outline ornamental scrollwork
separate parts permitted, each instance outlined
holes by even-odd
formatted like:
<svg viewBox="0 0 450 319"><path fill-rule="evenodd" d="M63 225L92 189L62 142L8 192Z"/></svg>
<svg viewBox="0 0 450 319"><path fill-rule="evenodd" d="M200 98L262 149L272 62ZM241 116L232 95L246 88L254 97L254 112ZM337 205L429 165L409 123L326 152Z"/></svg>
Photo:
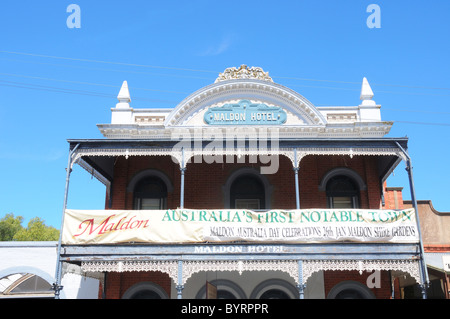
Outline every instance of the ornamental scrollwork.
<svg viewBox="0 0 450 319"><path fill-rule="evenodd" d="M266 81L273 82L272 78L269 76L268 72L264 72L262 68L258 67L250 67L250 68L246 65L242 65L238 68L234 67L227 68L223 73L219 73L219 75L215 82L215 83L223 81L239 79L254 79Z"/></svg>

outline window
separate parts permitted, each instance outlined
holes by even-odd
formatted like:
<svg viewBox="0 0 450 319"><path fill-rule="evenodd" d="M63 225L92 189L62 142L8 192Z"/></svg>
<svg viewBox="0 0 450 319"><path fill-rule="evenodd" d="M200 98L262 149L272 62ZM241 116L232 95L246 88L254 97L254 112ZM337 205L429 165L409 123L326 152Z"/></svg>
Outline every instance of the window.
<svg viewBox="0 0 450 319"><path fill-rule="evenodd" d="M167 188L165 183L159 178L155 176L151 176L143 179L137 183L134 192L134 208L140 210L152 210L167 209Z"/></svg>
<svg viewBox="0 0 450 319"><path fill-rule="evenodd" d="M319 185L319 191L323 191L326 192L327 200L327 206L330 208L360 208L360 192L368 189L364 181L358 173L351 169L344 167L338 167L327 172L323 177Z"/></svg>
<svg viewBox="0 0 450 319"><path fill-rule="evenodd" d="M131 299L162 299L160 295L156 292L152 290L140 290L132 295L130 298Z"/></svg>
<svg viewBox="0 0 450 319"><path fill-rule="evenodd" d="M212 285L216 286L217 290L217 299L247 299L245 293L239 285L229 280L221 279L217 279L210 282ZM206 296L206 284L197 293L195 299L204 299Z"/></svg>
<svg viewBox="0 0 450 319"><path fill-rule="evenodd" d="M326 186L326 192L328 203L329 208L355 208L359 207L359 189L351 178L345 175L337 175L329 179Z"/></svg>
<svg viewBox="0 0 450 319"><path fill-rule="evenodd" d="M223 203L225 208L260 210L267 210L271 208L271 199L273 187L265 175L261 175L258 169L245 167L236 170L228 177L226 182L222 187L224 195Z"/></svg>
<svg viewBox="0 0 450 319"><path fill-rule="evenodd" d="M0 296L6 297L19 298L54 298L54 292L49 282L48 282L43 278L37 275L29 273L19 273L15 274L12 274L2 278L0 278Z"/></svg>
<svg viewBox="0 0 450 319"><path fill-rule="evenodd" d="M141 282L136 284L131 287L123 294L122 299L168 299L169 297L166 291L162 287L155 283L149 282Z"/></svg>
<svg viewBox="0 0 450 319"><path fill-rule="evenodd" d="M332 288L328 294L327 299L374 299L375 297L372 291L366 286L358 282L352 281L344 281L339 283Z"/></svg>
<svg viewBox="0 0 450 319"><path fill-rule="evenodd" d="M297 299L299 295L297 289L290 283L284 280L280 279L270 279L265 281L264 281L257 285L250 295L250 299Z"/></svg>
<svg viewBox="0 0 450 319"><path fill-rule="evenodd" d="M234 180L231 186L230 193L230 208L243 209L265 209L265 191L264 186L260 180L256 176L248 174L243 174Z"/></svg>
<svg viewBox="0 0 450 319"><path fill-rule="evenodd" d="M239 209L243 209L256 210L260 209L261 204L260 203L260 199L235 199L235 208Z"/></svg>
<svg viewBox="0 0 450 319"><path fill-rule="evenodd" d="M269 290L268 290L261 295L260 299L290 299L289 295L285 292L281 290L277 289L271 289Z"/></svg>

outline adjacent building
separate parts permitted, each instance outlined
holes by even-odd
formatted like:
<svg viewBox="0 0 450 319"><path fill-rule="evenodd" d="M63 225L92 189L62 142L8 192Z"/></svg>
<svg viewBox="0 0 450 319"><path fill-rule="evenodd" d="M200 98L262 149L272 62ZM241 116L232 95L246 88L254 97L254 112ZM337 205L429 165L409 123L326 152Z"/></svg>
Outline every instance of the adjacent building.
<svg viewBox="0 0 450 319"><path fill-rule="evenodd" d="M13 299L55 299L55 292L52 285L55 283L55 275L58 246L58 242L52 241L6 241L0 243L0 300ZM91 299L98 298L99 280L91 277L87 277L81 273L80 268L75 265L64 263L63 268L64 276L60 283L64 288L60 293L60 298L69 299Z"/></svg>

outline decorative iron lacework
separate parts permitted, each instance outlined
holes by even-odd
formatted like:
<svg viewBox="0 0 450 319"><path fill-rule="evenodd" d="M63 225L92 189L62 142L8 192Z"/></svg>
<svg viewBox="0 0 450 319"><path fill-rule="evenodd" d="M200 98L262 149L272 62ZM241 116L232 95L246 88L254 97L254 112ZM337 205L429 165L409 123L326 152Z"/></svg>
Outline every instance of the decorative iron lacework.
<svg viewBox="0 0 450 319"><path fill-rule="evenodd" d="M306 283L313 273L320 271L347 271L356 270L361 273L365 271L371 272L377 270L394 270L408 273L415 279L417 283L422 284L422 280L420 275L419 262L414 260L321 260L303 261L301 272L297 260L253 260L231 261L183 261L182 266L182 273L181 284L184 285L193 274L204 271L236 271L240 274L249 271L282 271L288 273L294 280L299 285L299 273L302 273L301 284ZM168 274L174 283L178 283L178 261L102 261L100 262L82 262L81 267L84 272L120 272L143 271L159 271Z"/></svg>
<svg viewBox="0 0 450 319"><path fill-rule="evenodd" d="M323 270L335 271L350 270L356 270L360 272L360 274L365 271L397 270L408 273L415 279L417 283L422 284L422 280L420 275L419 262L412 260L315 260L311 261L307 261L303 262L303 282L305 283L313 273Z"/></svg>
<svg viewBox="0 0 450 319"><path fill-rule="evenodd" d="M82 271L89 272L122 272L145 271L159 271L165 273L177 283L178 277L178 261L100 261L98 262L82 262L81 267Z"/></svg>
<svg viewBox="0 0 450 319"><path fill-rule="evenodd" d="M183 161L181 148L156 148L122 149L89 149L77 150L72 164L84 156L123 156L128 159L131 156L173 156L181 166L181 163L187 163L190 159L196 155L206 156L223 155L243 156L276 155L284 155L290 159L294 167L298 167L302 157L309 155L349 155L350 157L357 156L396 156L406 160L404 154L398 148L299 148L297 152L297 158L295 158L295 148L224 148L220 149L214 148L192 149L186 149L184 152L184 159Z"/></svg>
<svg viewBox="0 0 450 319"><path fill-rule="evenodd" d="M283 271L287 273L298 283L298 262L291 260L245 260L241 261L189 261L183 262L183 284L195 273L203 271L237 271L240 275L245 271Z"/></svg>

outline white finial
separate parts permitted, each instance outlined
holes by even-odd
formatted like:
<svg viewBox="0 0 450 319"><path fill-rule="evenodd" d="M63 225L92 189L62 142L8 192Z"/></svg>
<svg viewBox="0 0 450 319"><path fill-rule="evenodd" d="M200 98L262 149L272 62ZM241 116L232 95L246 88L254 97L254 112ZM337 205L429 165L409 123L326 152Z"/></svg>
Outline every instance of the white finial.
<svg viewBox="0 0 450 319"><path fill-rule="evenodd" d="M365 76L363 79L361 90L360 98L363 102L361 103L364 105L375 105L376 103L372 99L374 95L372 90Z"/></svg>
<svg viewBox="0 0 450 319"><path fill-rule="evenodd" d="M130 94L129 91L127 81L124 81L121 87L119 94L118 94L117 98L119 101L119 103L117 103L116 108L129 108L129 104L127 103L131 102Z"/></svg>
<svg viewBox="0 0 450 319"><path fill-rule="evenodd" d="M127 81L124 81L121 88L119 93L117 97L119 101L119 102L124 103L129 103L131 100L129 91Z"/></svg>
<svg viewBox="0 0 450 319"><path fill-rule="evenodd" d="M372 99L374 95L372 90L365 76L363 79L361 90L360 100Z"/></svg>

